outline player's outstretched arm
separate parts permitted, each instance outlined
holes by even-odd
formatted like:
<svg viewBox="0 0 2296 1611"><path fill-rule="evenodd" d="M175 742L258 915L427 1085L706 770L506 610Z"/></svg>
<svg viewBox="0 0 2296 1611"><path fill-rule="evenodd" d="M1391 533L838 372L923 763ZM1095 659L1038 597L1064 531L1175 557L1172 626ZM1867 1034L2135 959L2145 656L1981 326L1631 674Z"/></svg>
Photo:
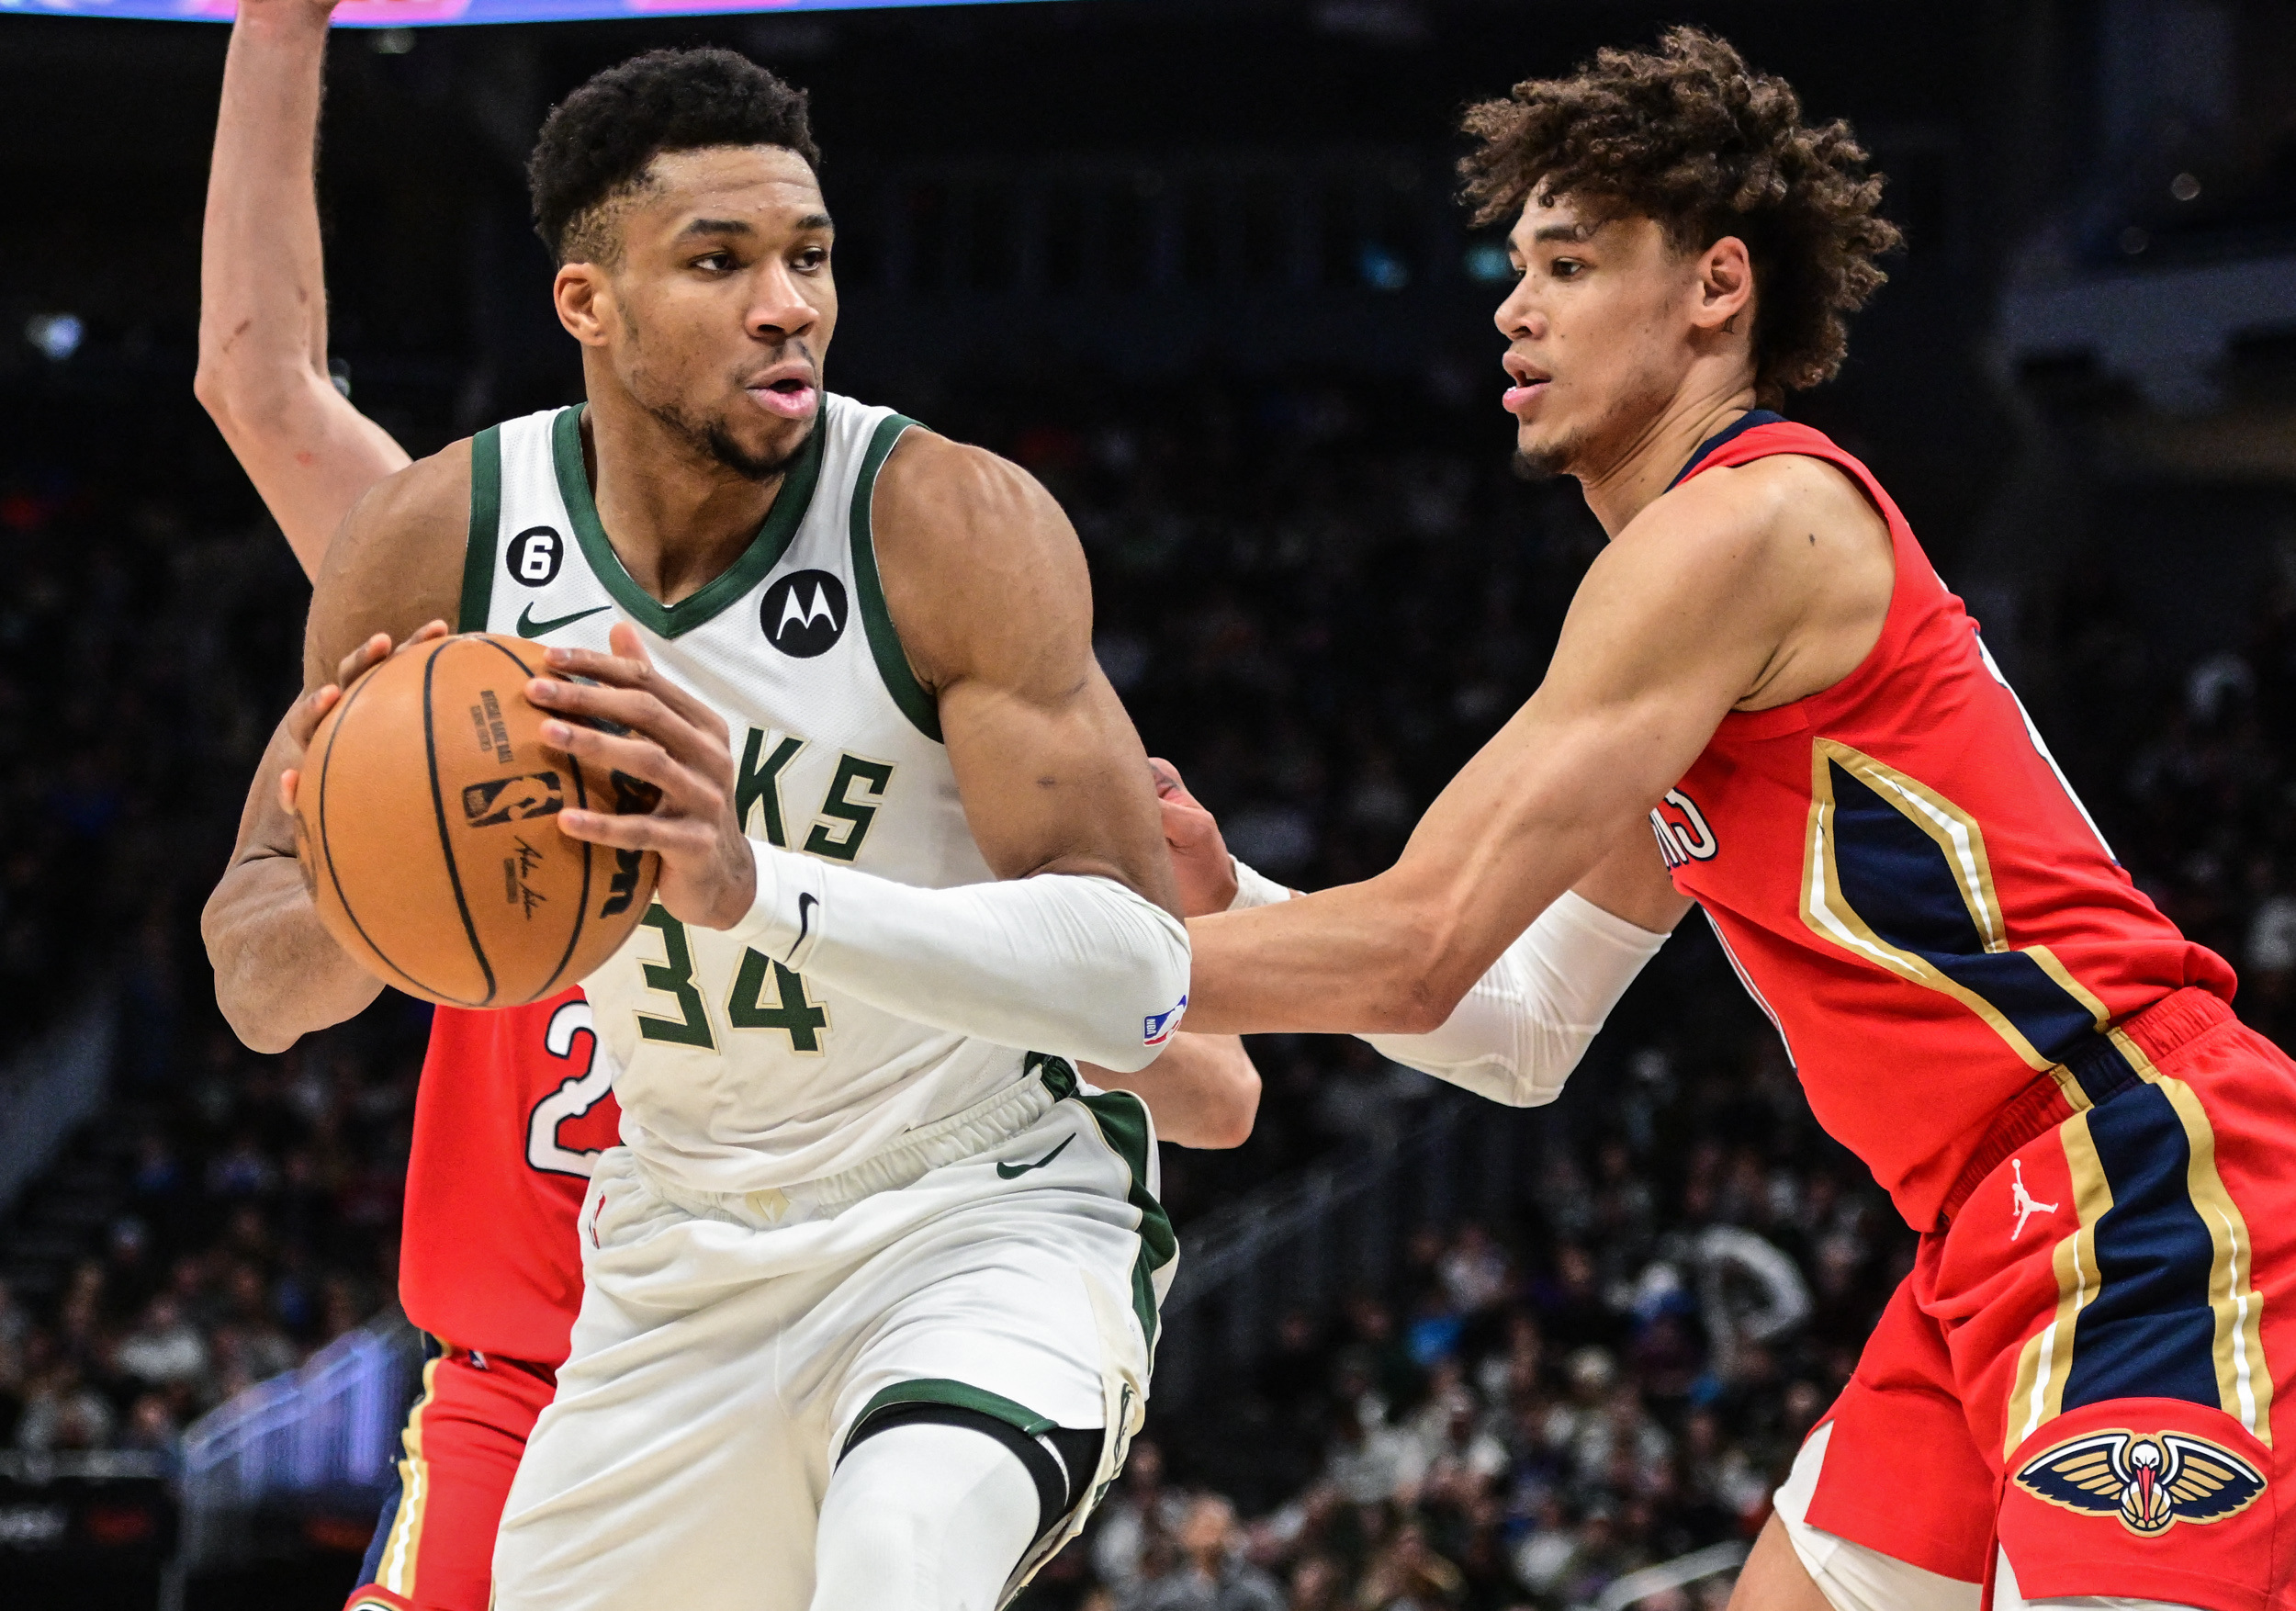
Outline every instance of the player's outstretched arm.
<svg viewBox="0 0 2296 1611"><path fill-rule="evenodd" d="M242 0L227 58L203 234L199 365L194 388L310 577L316 577L328 544L352 506L374 483L409 465L409 456L390 435L352 406L330 378L322 249L315 194L316 145L324 53L333 0Z"/></svg>
<svg viewBox="0 0 2296 1611"><path fill-rule="evenodd" d="M1047 493L1022 472L989 455L912 430L888 460L874 493L874 534L889 608L917 677L931 693L970 828L998 883L924 890L745 839L732 813L732 772L725 721L647 665L636 635L617 626L612 654L552 648L551 670L593 680L529 683L528 697L546 709L619 723L626 736L564 722L545 725L546 742L656 783L662 801L648 816L561 812L560 830L602 844L658 851L662 903L681 920L711 927L863 1001L917 1021L1013 1047L1041 1049L1126 1072L1146 1066L1168 1041L1186 1004L1187 945L1142 745L1091 655L1088 580L1075 534Z"/></svg>
<svg viewBox="0 0 2296 1611"><path fill-rule="evenodd" d="M1805 485L1792 469L1750 477L1740 470L1700 478L1650 506L1595 560L1573 602L1546 682L1429 807L1395 867L1369 880L1254 910L1200 918L1190 924L1195 943L1192 1023L1202 1031L1425 1033L1438 1029L1480 976L1557 897L1588 874L1693 764L1728 710L1756 691L1776 683L1797 628L1813 609L1835 607L1799 507ZM1647 899L1673 899L1652 865Z"/></svg>
<svg viewBox="0 0 2296 1611"><path fill-rule="evenodd" d="M310 734L349 683L400 646L440 633L456 610L469 490L469 447L466 441L382 482L355 506L325 555L307 626L304 693L279 724L250 788L231 862L202 913L202 932L215 973L218 1005L241 1039L258 1052L282 1052L306 1033L344 1020L365 1008L381 989L379 982L340 949L320 923L298 862L292 801Z"/></svg>
<svg viewBox="0 0 2296 1611"><path fill-rule="evenodd" d="M1261 1094L1260 1076L1240 1038L1182 1031L1150 1068L1127 1075L1087 1063L1080 1070L1091 1084L1107 1089L1126 1090L1140 1096L1150 1110L1158 1139L1188 1148L1219 1150L1241 1146L1252 1133Z"/></svg>
<svg viewBox="0 0 2296 1611"><path fill-rule="evenodd" d="M1364 1036L1390 1059L1513 1107L1541 1105L1554 1100L1628 986L1661 945L1688 906L1662 873L1645 821L1626 823L1616 843L1576 886L1548 907L1468 991L1442 1025L1428 1032ZM1174 863L1191 917L1213 911L1250 909L1291 899L1294 893L1244 866L1228 853L1215 818L1189 793L1170 763L1152 759ZM1147 1077L1162 1076L1174 1061L1167 1055Z"/></svg>

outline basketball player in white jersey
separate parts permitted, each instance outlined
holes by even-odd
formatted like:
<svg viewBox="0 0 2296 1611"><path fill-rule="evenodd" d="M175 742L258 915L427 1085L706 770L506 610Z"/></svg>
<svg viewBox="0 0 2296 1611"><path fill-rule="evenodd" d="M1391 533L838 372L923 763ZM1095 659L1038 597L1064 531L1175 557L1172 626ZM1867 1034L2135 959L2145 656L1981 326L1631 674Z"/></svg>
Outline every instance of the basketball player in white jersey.
<svg viewBox="0 0 2296 1611"><path fill-rule="evenodd" d="M1173 1238L1154 1199L1152 1134L1138 1098L1082 1088L1064 1057L1141 1070L1177 1026L1187 960L1144 757L1089 653L1089 593L1073 535L1051 501L1011 467L818 389L837 307L804 99L739 58L714 51L644 57L598 78L553 114L534 163L538 222L561 258L557 305L584 350L589 408L502 425L382 482L329 546L311 612L307 682L436 617L547 640L553 667L591 682L537 682L530 695L564 716L554 741L655 783L663 803L647 817L564 813L566 832L662 854L659 902L625 952L584 983L620 1074L625 1144L603 1156L583 1217L587 1295L569 1358L514 1483L496 1560L500 1606L987 1607L1075 1529L1138 1425ZM224 1010L253 1044L277 1046L359 1009L377 988L320 930L294 863L287 808L316 690L273 742L207 925Z"/></svg>

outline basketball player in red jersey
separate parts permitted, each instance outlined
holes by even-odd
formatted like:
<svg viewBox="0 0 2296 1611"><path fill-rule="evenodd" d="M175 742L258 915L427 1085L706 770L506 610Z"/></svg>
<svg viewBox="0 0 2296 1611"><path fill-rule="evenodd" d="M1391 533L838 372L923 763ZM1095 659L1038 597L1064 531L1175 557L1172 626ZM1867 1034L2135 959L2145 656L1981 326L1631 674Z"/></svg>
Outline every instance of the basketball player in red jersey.
<svg viewBox="0 0 2296 1611"><path fill-rule="evenodd" d="M573 988L543 1003L490 1012L437 1008L417 1098L401 1245L400 1303L429 1340L421 1396L410 1413L397 1479L347 1606L422 1611L485 1611L499 1515L530 1429L551 1396L583 1290L575 1222L596 1154L615 1143L620 1117L582 993ZM343 515L370 487L411 462L386 430L355 409L329 375L323 262L314 186L317 122L332 0L242 0L226 68L203 246L201 355L197 390L310 576ZM1086 1065L1095 1085L1140 1092L1164 1139L1192 1147L1238 1145L1252 1129L1259 1080L1238 1040L1183 1033L1151 1074L1131 1077ZM325 688L297 713L305 739L332 697ZM346 686L373 659L366 648L343 664L338 682Z"/></svg>
<svg viewBox="0 0 2296 1611"><path fill-rule="evenodd" d="M1370 1031L1408 1059L1518 1101L1548 1096L1632 971L1695 901L1784 1038L1819 1121L1863 1158L1922 1238L1917 1267L1890 1303L1851 1384L1803 1448L1736 1591L1752 1611L1975 1610L1987 1583L1996 1606L2177 1605L2236 1611L2290 1605L2296 1509L2279 1502L2296 1335L2296 1227L2284 1159L2296 1132L2296 1065L2232 1015L2232 970L2179 934L2119 868L1892 501L1857 460L1771 409L1839 366L1847 314L1881 281L1872 260L1896 241L1847 129L1804 125L1795 94L1711 37L1679 29L1655 53L1604 52L1569 79L1528 83L1469 114L1469 191L1487 220L1508 220L1519 281L1497 313L1524 460L1576 478L1612 540L1581 582L1544 684L1432 806L1394 868L1366 882L1291 900L1221 856L1195 857L1196 898L1264 906L1193 923L1192 1024L1204 1030Z"/></svg>

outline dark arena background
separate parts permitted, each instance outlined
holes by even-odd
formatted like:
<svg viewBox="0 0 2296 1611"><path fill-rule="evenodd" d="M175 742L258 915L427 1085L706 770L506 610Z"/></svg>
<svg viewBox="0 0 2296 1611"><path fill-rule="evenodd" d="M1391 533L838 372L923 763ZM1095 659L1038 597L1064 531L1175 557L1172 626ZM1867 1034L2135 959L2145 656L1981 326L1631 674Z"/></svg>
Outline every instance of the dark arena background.
<svg viewBox="0 0 2296 1611"><path fill-rule="evenodd" d="M1018 459L1053 490L1081 531L1097 584L1098 655L1154 752L1175 760L1246 861L1308 889L1384 868L1435 792L1538 682L1574 583L1604 542L1575 486L1516 479L1491 314L1509 276L1497 234L1471 232L1455 197L1460 107L1678 20L1711 27L1866 139L1909 244L1853 332L1845 373L1791 408L1870 462L1906 510L2136 883L2240 973L2243 1016L2285 1043L2296 1033L2296 12L2290 0L1045 0L1041 3L337 32L320 175L338 379L414 453L580 391L526 211L521 165L546 108L592 71L657 42L729 43L812 91L844 306L828 382ZM403 1174L428 1009L398 996L277 1057L246 1052L218 1016L197 917L230 847L247 777L295 688L308 586L193 392L203 195L227 28L0 0L0 1605L332 1609L355 1580L420 1358L393 1297ZM1255 1040L1266 1093L1248 1144L1162 1160L1182 1248L1147 1432L1092 1527L1026 1592L1026 1611L1718 1610L1801 1434L1838 1391L1914 1244L1863 1167L1818 1129L1775 1035L1695 917L1634 987L1557 1105L1504 1110L1326 1037Z"/></svg>

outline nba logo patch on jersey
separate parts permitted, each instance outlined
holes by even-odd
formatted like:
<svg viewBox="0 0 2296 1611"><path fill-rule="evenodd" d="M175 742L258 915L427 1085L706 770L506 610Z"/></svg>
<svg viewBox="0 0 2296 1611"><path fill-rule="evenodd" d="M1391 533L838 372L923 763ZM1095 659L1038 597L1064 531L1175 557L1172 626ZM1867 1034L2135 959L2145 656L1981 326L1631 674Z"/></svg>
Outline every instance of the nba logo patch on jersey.
<svg viewBox="0 0 2296 1611"><path fill-rule="evenodd" d="M1159 1046L1166 1042L1176 1030L1187 1006L1187 997L1185 994L1174 1008L1165 1012L1150 1016L1143 1020L1143 1045Z"/></svg>
<svg viewBox="0 0 2296 1611"><path fill-rule="evenodd" d="M2139 1434L2117 1429L2088 1434L2044 1449L2016 1472L2016 1484L2047 1503L2091 1515L2116 1516L2129 1531L2142 1537L2157 1537L2178 1521L2207 1525L2243 1511L2264 1493L2268 1480L2244 1459L2212 1441L2180 1433Z"/></svg>

